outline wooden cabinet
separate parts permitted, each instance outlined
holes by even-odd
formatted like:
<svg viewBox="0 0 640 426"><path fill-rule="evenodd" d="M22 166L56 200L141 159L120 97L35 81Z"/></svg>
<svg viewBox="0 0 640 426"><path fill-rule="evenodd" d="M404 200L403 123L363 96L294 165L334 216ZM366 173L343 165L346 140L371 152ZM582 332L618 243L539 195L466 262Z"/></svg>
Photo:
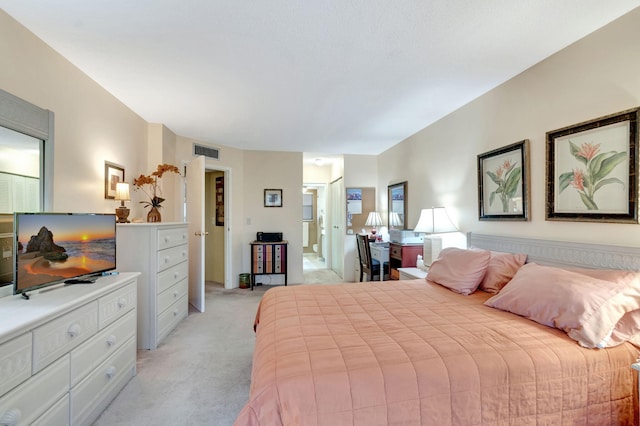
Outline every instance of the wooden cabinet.
<svg viewBox="0 0 640 426"><path fill-rule="evenodd" d="M117 265L119 270L140 272L138 291L138 335L137 348L142 349L156 349L159 343L175 328L178 323L188 315L188 229L186 223L142 223L138 224L117 224Z"/></svg>
<svg viewBox="0 0 640 426"><path fill-rule="evenodd" d="M255 241L250 243L251 249L251 291L255 284L255 275L284 274L284 285L287 286L287 241L273 242L265 242Z"/></svg>
<svg viewBox="0 0 640 426"><path fill-rule="evenodd" d="M390 279L397 280L401 277L397 268L403 268L416 267L417 255L423 255L423 244L409 244L389 243Z"/></svg>
<svg viewBox="0 0 640 426"><path fill-rule="evenodd" d="M137 273L98 278L96 284L52 287L40 292L34 290L27 301L18 295L0 299L0 310L7 320L0 323L0 424L69 425L90 425L136 373L136 319Z"/></svg>

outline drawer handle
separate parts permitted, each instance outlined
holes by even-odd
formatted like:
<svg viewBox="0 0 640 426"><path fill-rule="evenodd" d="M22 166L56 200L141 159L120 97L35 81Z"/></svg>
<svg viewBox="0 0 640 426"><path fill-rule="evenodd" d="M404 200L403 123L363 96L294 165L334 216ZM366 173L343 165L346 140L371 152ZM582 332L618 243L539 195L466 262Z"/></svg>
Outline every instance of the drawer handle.
<svg viewBox="0 0 640 426"><path fill-rule="evenodd" d="M165 257L164 260L165 264L169 263L170 259L169 257Z"/></svg>
<svg viewBox="0 0 640 426"><path fill-rule="evenodd" d="M105 372L108 379L110 379L114 377L117 371L116 368L117 367L111 366L107 368L106 372Z"/></svg>
<svg viewBox="0 0 640 426"><path fill-rule="evenodd" d="M127 303L126 299L124 298L120 298L117 302L117 304L118 308L122 309L122 308L126 307Z"/></svg>
<svg viewBox="0 0 640 426"><path fill-rule="evenodd" d="M116 344L117 340L116 336L115 335L111 335L107 337L106 342L109 347L113 347Z"/></svg>
<svg viewBox="0 0 640 426"><path fill-rule="evenodd" d="M180 313L179 312L178 310L174 310L173 312L174 316L176 316Z"/></svg>
<svg viewBox="0 0 640 426"><path fill-rule="evenodd" d="M7 426L13 426L19 424L22 417L21 411L17 408L13 408L5 412L0 418L0 425Z"/></svg>
<svg viewBox="0 0 640 426"><path fill-rule="evenodd" d="M73 338L79 335L81 331L81 329L80 325L76 324L72 324L68 329L67 332L69 336L69 337Z"/></svg>
<svg viewBox="0 0 640 426"><path fill-rule="evenodd" d="M176 279L178 278L180 274L176 271L175 273L174 271L174 278Z"/></svg>
<svg viewBox="0 0 640 426"><path fill-rule="evenodd" d="M183 251L182 253L182 257L185 258L186 258L187 254L186 251Z"/></svg>
<svg viewBox="0 0 640 426"><path fill-rule="evenodd" d="M174 294L174 298L177 298L179 294L179 293L178 291L174 291L173 296Z"/></svg>
<svg viewBox="0 0 640 426"><path fill-rule="evenodd" d="M170 241L170 237L169 236L165 236L164 240L168 243Z"/></svg>

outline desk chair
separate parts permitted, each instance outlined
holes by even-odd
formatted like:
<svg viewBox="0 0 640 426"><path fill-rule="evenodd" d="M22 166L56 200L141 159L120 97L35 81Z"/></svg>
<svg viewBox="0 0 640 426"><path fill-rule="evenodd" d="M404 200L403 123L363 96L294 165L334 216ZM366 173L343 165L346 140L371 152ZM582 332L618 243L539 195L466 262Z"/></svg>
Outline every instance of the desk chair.
<svg viewBox="0 0 640 426"><path fill-rule="evenodd" d="M358 234L356 235L357 241L357 245L360 263L360 276L359 281L362 282L364 273L367 272L367 281L374 281L376 276L380 276L380 261L371 258L371 254L368 236ZM384 262L383 266L384 280L388 280L389 266L388 262Z"/></svg>

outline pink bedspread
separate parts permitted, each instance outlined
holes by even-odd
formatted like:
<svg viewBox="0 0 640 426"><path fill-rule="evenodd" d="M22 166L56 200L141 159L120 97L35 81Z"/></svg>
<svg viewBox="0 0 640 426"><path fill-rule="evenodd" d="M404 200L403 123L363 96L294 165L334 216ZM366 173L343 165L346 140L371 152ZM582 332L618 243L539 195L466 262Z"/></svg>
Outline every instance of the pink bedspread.
<svg viewBox="0 0 640 426"><path fill-rule="evenodd" d="M236 420L236 425L469 425L636 425L638 417L637 377L630 366L637 358L638 350L629 344L603 350L584 349L560 331L481 304L491 295L481 291L465 297L423 280L331 285L279 287L269 290L264 296L259 307L250 399Z"/></svg>

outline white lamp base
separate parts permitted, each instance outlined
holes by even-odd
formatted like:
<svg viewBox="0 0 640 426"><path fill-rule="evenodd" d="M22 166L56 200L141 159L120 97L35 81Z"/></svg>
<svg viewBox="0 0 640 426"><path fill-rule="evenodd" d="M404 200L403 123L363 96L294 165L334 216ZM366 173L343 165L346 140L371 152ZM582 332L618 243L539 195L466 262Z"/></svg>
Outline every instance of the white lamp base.
<svg viewBox="0 0 640 426"><path fill-rule="evenodd" d="M423 242L423 261L426 266L430 266L433 261L438 258L440 253L443 247L442 237L436 236L425 236Z"/></svg>

